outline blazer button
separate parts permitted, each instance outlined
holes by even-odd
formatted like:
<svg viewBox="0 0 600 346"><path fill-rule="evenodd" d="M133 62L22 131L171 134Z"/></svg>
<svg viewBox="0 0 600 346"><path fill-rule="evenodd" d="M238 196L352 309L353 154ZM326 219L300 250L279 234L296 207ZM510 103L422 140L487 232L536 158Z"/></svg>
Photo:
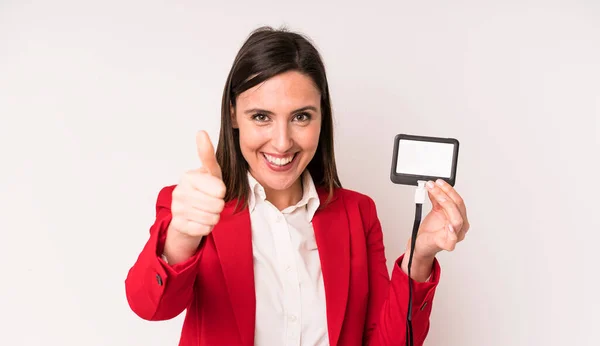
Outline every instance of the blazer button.
<svg viewBox="0 0 600 346"><path fill-rule="evenodd" d="M156 274L156 279L159 286L162 286L163 285L163 281L160 275L158 274Z"/></svg>

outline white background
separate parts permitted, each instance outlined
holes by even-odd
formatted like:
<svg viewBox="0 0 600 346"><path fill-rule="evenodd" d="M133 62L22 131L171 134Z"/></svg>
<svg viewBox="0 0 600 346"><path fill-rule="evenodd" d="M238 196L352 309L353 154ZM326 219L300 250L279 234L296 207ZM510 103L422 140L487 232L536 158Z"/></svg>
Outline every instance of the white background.
<svg viewBox="0 0 600 346"><path fill-rule="evenodd" d="M439 254L443 272L435 301L427 345L493 346L516 345L599 345L598 259L600 194L598 190L600 93L600 4L596 1L370 1L354 5L347 2L218 1L0 1L0 255L0 345L87 345L177 345L183 316L162 323L144 322L130 311L125 299L124 278L145 243L154 215L154 201L161 186L177 183L181 173L196 166L195 131L206 128L215 142L218 131L221 93L235 53L251 30L264 24L302 31L315 41L327 65L335 116L337 163L344 186L370 195L376 202L384 229L389 265L403 250L413 224L413 187L393 185L389 178L394 136L399 133L458 138L461 143L456 189L466 198L472 228L467 239L453 252Z"/></svg>

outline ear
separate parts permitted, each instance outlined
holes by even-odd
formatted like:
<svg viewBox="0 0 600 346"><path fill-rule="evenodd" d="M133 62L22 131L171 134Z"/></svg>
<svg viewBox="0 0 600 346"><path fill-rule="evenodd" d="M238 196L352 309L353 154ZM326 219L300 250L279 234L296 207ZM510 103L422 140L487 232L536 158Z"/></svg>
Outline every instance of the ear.
<svg viewBox="0 0 600 346"><path fill-rule="evenodd" d="M232 126L234 129L238 129L239 127L237 121L237 117L235 112L235 108L230 103L230 114L232 125Z"/></svg>

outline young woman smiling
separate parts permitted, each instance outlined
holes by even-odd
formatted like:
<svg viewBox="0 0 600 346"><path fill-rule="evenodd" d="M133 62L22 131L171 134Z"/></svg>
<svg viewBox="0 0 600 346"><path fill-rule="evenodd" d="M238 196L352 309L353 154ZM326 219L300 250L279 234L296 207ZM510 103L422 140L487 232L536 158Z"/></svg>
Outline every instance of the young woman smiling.
<svg viewBox="0 0 600 346"><path fill-rule="evenodd" d="M158 194L155 219L150 231L150 237L126 278L126 294L131 309L142 318L155 321L171 319L186 311L179 345L405 345L408 296L407 251L397 258L390 278L387 270L382 231L374 201L366 195L343 188L338 177L335 162L331 105L326 74L320 55L307 38L296 33L262 27L250 35L238 53L226 82L223 94L220 135L216 151L204 130L197 134L197 147L201 166L185 173L177 185L164 187ZM433 208L420 225L410 274L414 282L412 320L414 345L422 345L428 333L432 302L441 273L435 255L442 250L452 251L469 229L465 205L457 191L443 181L427 183Z"/></svg>

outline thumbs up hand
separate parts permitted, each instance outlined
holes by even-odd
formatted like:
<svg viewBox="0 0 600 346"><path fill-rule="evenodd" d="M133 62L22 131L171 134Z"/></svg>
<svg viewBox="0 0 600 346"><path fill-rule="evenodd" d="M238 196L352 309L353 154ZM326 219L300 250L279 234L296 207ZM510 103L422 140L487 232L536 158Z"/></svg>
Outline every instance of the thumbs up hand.
<svg viewBox="0 0 600 346"><path fill-rule="evenodd" d="M217 161L215 154L214 149L209 137L205 131L199 131L196 137L197 150L199 158L203 167L199 170L201 170L208 173L222 181L222 174L221 169Z"/></svg>
<svg viewBox="0 0 600 346"><path fill-rule="evenodd" d="M182 261L191 256L197 248L203 236L208 235L218 222L225 203L224 200L226 187L222 179L221 169L216 159L213 146L206 132L200 131L197 135L196 139L198 155L201 162L201 167L184 173L179 183L173 191L171 207L172 219L167 232L167 237L165 245L165 255L168 259L170 264Z"/></svg>

